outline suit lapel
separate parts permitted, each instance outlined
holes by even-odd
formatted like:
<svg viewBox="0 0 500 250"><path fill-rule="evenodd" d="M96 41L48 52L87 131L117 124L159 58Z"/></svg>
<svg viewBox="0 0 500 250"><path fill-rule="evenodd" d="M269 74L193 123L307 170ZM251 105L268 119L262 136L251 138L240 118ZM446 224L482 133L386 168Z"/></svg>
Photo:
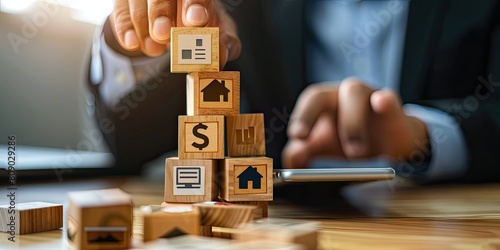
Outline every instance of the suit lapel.
<svg viewBox="0 0 500 250"><path fill-rule="evenodd" d="M429 64L435 52L437 39L440 34L443 23L443 13L448 1L424 0L419 0L410 2L403 61L401 78L401 86L400 93L404 103L411 102L422 97L428 76Z"/></svg>

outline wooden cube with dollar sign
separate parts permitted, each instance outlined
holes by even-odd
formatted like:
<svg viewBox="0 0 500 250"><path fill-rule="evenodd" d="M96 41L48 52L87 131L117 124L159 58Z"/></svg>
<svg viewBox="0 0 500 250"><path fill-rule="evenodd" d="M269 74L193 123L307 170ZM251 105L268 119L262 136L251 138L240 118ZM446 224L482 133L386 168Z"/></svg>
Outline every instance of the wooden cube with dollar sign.
<svg viewBox="0 0 500 250"><path fill-rule="evenodd" d="M223 159L225 154L224 149L224 116L218 115L213 116L179 116L178 121L178 155L179 159Z"/></svg>

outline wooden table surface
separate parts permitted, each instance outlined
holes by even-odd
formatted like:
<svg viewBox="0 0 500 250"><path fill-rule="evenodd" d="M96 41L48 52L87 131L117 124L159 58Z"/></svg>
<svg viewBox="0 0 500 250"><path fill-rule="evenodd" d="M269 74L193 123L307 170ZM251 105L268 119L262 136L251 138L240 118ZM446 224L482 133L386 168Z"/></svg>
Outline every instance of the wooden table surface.
<svg viewBox="0 0 500 250"><path fill-rule="evenodd" d="M308 219L322 222L319 234L319 249L500 249L500 184L415 186L405 181L398 179L391 181L352 184L326 191L324 184L315 187L299 185L291 188L280 186L275 187L275 193L283 197L270 203L269 217ZM43 201L60 203L66 205L66 192L71 191L118 187L133 195L134 204L137 208L144 205L161 205L163 194L163 182L131 177L117 177L91 180L65 180L61 182L41 182L20 185L17 193L16 202ZM66 249L65 229L18 236L15 244L7 240L8 235L0 232L0 249ZM140 249L141 220L135 215L134 222L134 249ZM0 188L0 203L5 203L7 188L4 186ZM295 193L290 196L304 200L291 200L284 194ZM317 199L317 193L322 193L324 199Z"/></svg>

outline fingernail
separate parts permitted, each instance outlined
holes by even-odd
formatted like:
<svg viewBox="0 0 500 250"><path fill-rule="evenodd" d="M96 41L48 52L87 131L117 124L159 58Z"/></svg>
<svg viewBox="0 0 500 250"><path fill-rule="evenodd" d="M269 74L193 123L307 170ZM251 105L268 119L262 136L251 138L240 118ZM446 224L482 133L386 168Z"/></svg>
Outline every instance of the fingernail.
<svg viewBox="0 0 500 250"><path fill-rule="evenodd" d="M169 38L170 36L171 22L169 18L163 16L156 19L153 24L153 28L152 30L154 35L156 39L161 40L165 40Z"/></svg>
<svg viewBox="0 0 500 250"><path fill-rule="evenodd" d="M194 4L190 6L189 6L186 12L186 22L187 22L192 25L197 26L204 25L207 23L208 19L208 14L207 9L203 6L199 4Z"/></svg>
<svg viewBox="0 0 500 250"><path fill-rule="evenodd" d="M289 129L289 135L293 137L300 138L306 137L307 135L307 126L302 122L298 121L294 121L290 124Z"/></svg>
<svg viewBox="0 0 500 250"><path fill-rule="evenodd" d="M361 143L360 142L352 141L354 142L349 142L346 146L345 151L346 155L350 156L351 157L360 157L365 155L365 149Z"/></svg>
<svg viewBox="0 0 500 250"><path fill-rule="evenodd" d="M165 45L162 45L155 42L152 38L148 37L144 39L144 48L146 53L151 56L157 56L162 54L165 50Z"/></svg>
<svg viewBox="0 0 500 250"><path fill-rule="evenodd" d="M140 45L136 35L134 31L132 30L127 30L124 36L124 42L127 49L135 49L139 47Z"/></svg>

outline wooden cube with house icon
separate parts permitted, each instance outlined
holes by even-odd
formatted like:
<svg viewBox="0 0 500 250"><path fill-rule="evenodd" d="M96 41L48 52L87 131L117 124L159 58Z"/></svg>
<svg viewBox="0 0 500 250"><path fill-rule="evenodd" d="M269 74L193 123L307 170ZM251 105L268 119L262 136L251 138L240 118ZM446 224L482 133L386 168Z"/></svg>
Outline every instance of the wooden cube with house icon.
<svg viewBox="0 0 500 250"><path fill-rule="evenodd" d="M226 122L227 124L226 129L228 152L228 156L232 157L239 156L266 156L265 139L264 114L260 113L261 114L244 114L226 117Z"/></svg>
<svg viewBox="0 0 500 250"><path fill-rule="evenodd" d="M229 202L238 201L271 201L273 198L273 178L272 174L273 168L273 159L266 157L240 157L236 158L225 158L220 165L221 177L221 198Z"/></svg>
<svg viewBox="0 0 500 250"><path fill-rule="evenodd" d="M125 249L129 248L132 234L132 218L133 208L131 196L119 189L103 189L101 190L77 191L68 193L68 209L67 232L68 242L72 248L79 249Z"/></svg>
<svg viewBox="0 0 500 250"><path fill-rule="evenodd" d="M171 73L209 72L219 72L219 28L215 27L171 27L171 34L170 50L171 60Z"/></svg>
<svg viewBox="0 0 500 250"><path fill-rule="evenodd" d="M187 115L237 115L240 111L240 72L230 71L223 71L219 72L195 72L188 74L186 79L187 97Z"/></svg>
<svg viewBox="0 0 500 250"><path fill-rule="evenodd" d="M225 154L224 149L224 116L179 116L178 121L178 155L179 159L223 159Z"/></svg>
<svg viewBox="0 0 500 250"><path fill-rule="evenodd" d="M164 201L174 203L194 203L208 201L212 201L217 199L219 190L217 184L217 161L212 159L198 159L182 160L175 157L171 158L167 158L165 166L165 182Z"/></svg>
<svg viewBox="0 0 500 250"><path fill-rule="evenodd" d="M171 238L187 234L192 235L200 235L201 219L198 208L188 204L173 204L175 205L166 204L165 206L146 212L143 216L143 228L144 232L143 241L145 242L161 238Z"/></svg>

